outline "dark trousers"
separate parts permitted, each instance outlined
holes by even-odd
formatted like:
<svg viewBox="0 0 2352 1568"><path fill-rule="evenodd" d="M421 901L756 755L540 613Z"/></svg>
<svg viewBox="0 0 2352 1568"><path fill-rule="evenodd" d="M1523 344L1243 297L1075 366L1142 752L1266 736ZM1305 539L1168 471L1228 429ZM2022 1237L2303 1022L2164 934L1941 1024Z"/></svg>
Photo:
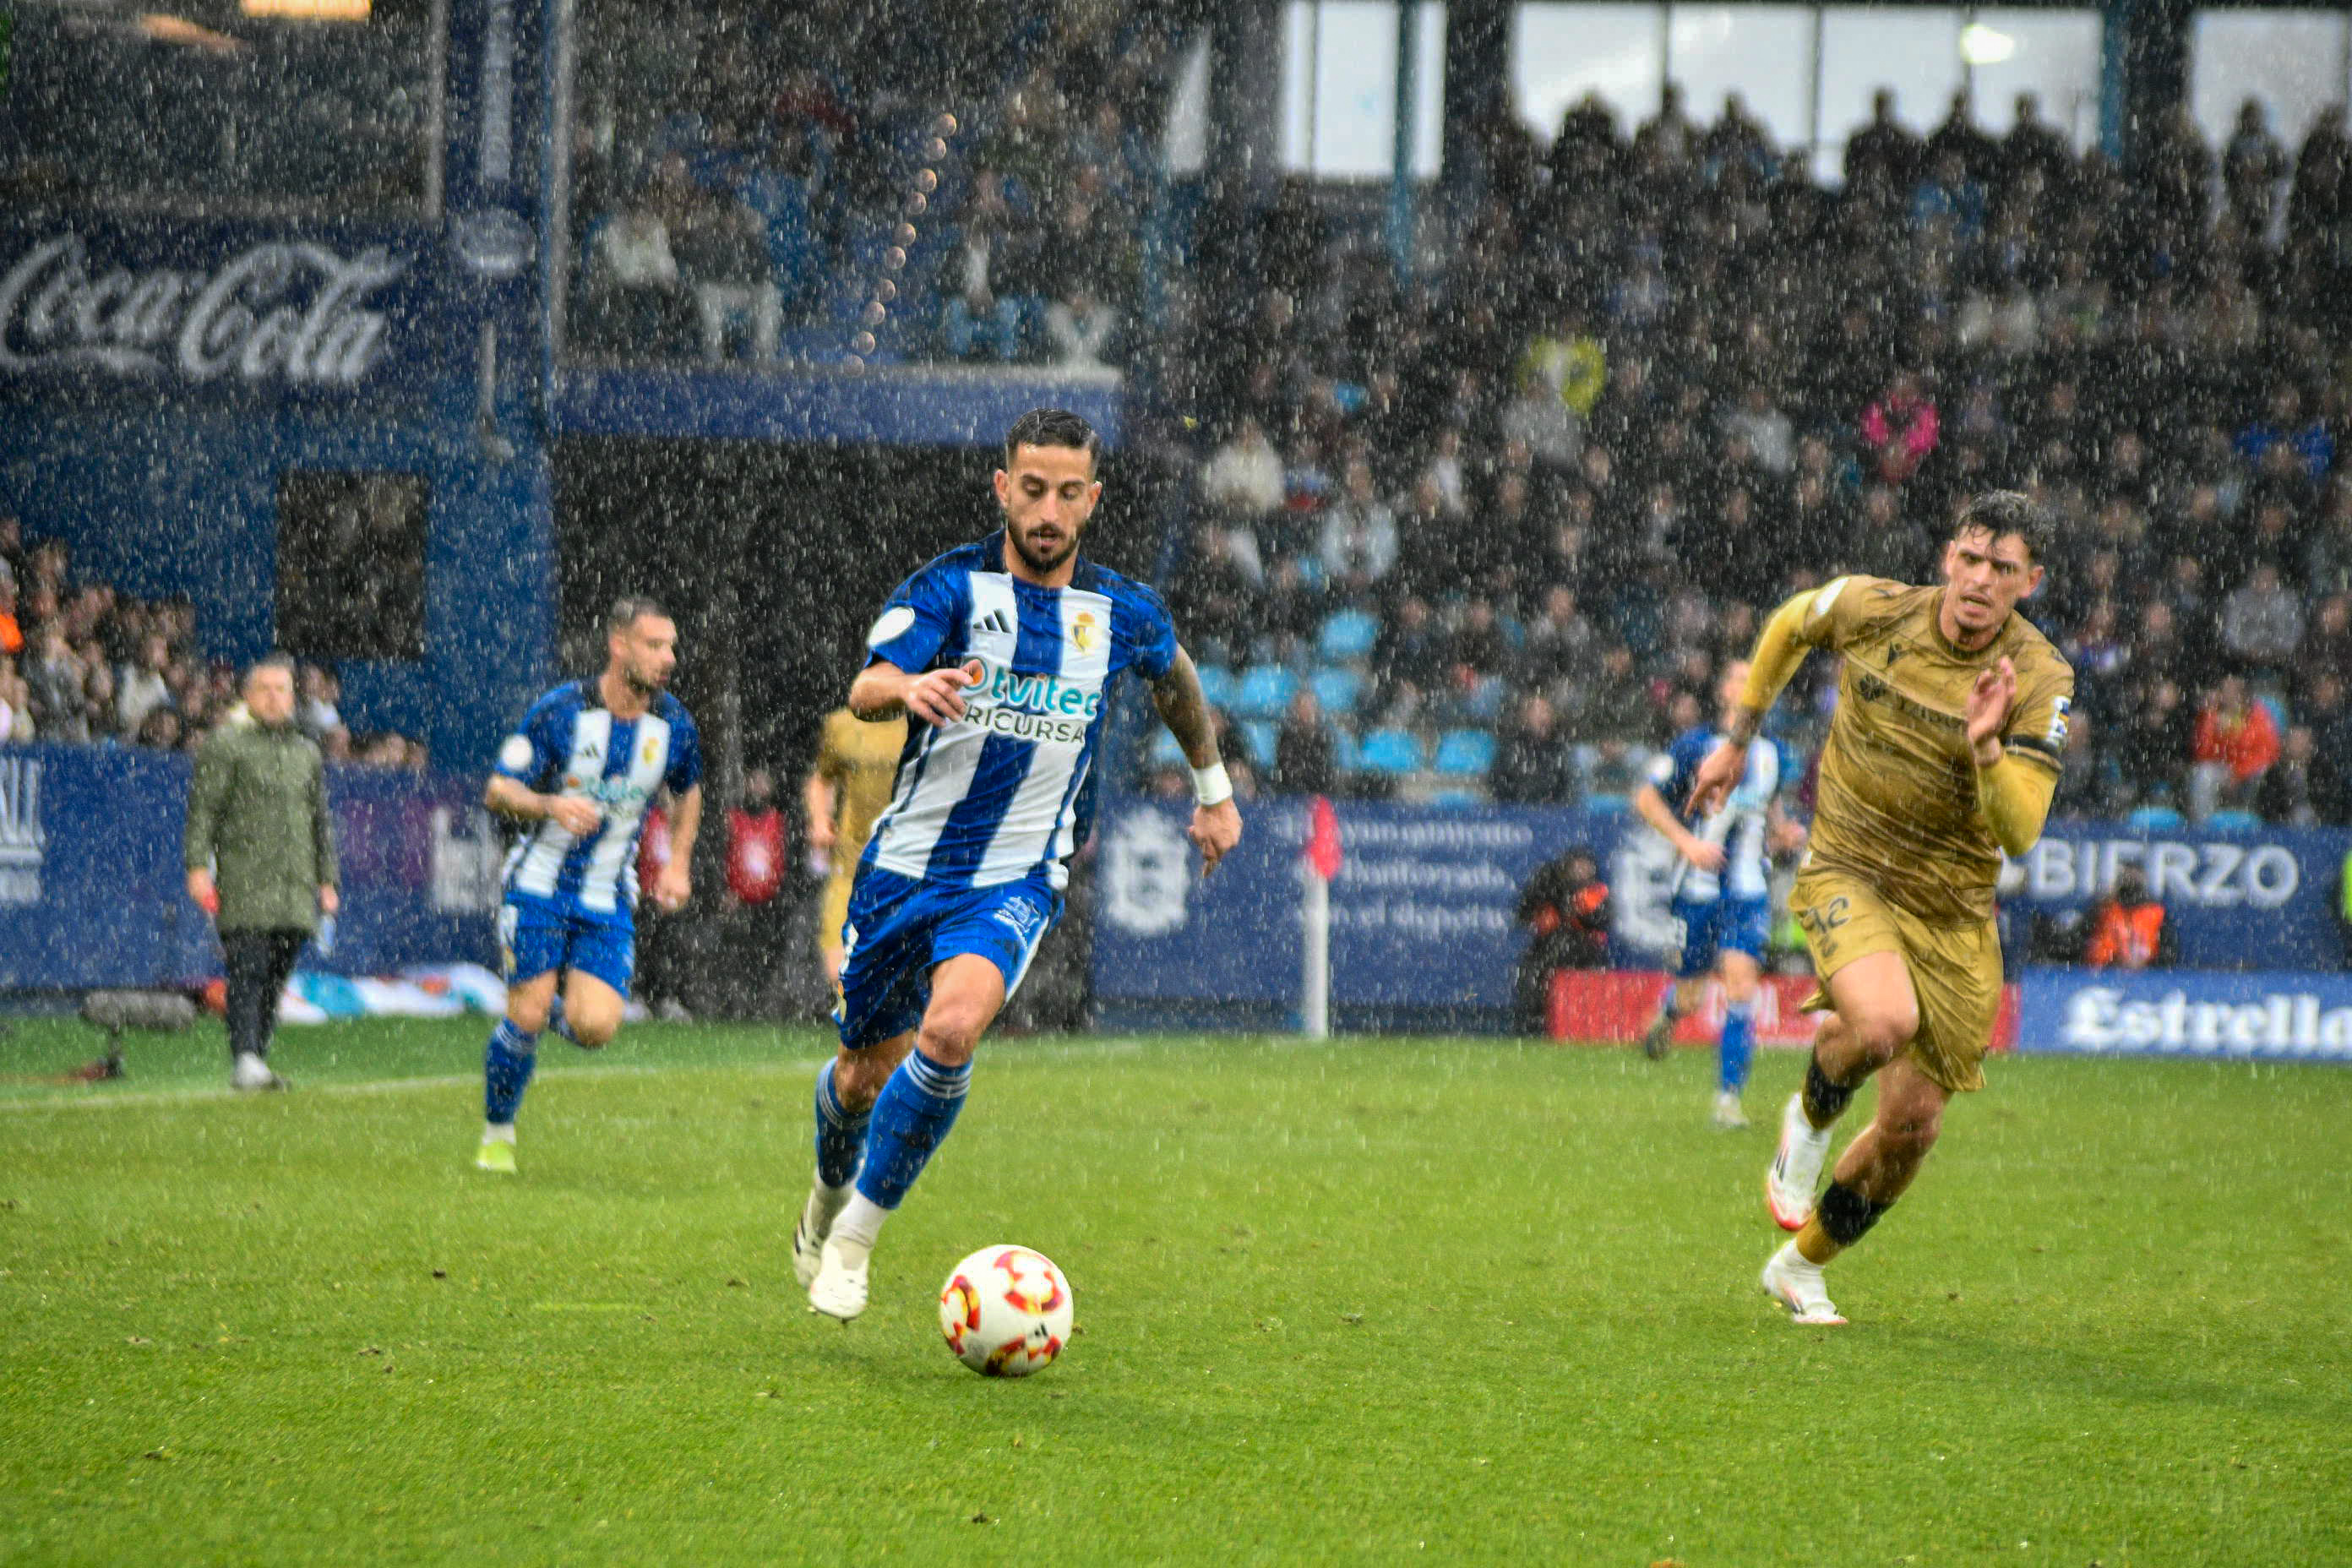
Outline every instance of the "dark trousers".
<svg viewBox="0 0 2352 1568"><path fill-rule="evenodd" d="M280 997L309 933L298 929L232 929L219 933L226 959L226 1024L233 1054L265 1055L276 1023Z"/></svg>

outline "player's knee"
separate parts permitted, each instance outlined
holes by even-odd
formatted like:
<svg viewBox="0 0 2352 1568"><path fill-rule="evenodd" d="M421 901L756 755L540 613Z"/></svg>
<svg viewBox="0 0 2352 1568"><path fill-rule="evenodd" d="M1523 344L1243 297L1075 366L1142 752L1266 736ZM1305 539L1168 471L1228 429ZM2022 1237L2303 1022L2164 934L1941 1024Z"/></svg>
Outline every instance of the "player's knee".
<svg viewBox="0 0 2352 1568"><path fill-rule="evenodd" d="M1892 1060L1906 1047L1917 1032L1918 1021L1916 1010L1869 1015L1850 1022L1856 1046L1875 1065L1882 1065Z"/></svg>
<svg viewBox="0 0 2352 1568"><path fill-rule="evenodd" d="M571 1026L573 1038L581 1047L591 1050L601 1049L610 1042L618 1031L618 1019L590 1016L571 1018Z"/></svg>
<svg viewBox="0 0 2352 1568"><path fill-rule="evenodd" d="M529 996L509 991L506 1016L509 1022L522 1033L536 1035L547 1028L551 1005L551 998Z"/></svg>
<svg viewBox="0 0 2352 1568"><path fill-rule="evenodd" d="M1878 1121L1877 1138L1882 1153L1894 1158L1911 1161L1922 1160L1933 1147L1940 1132L1940 1113L1906 1114L1898 1112L1890 1116L1883 1113Z"/></svg>
<svg viewBox="0 0 2352 1568"><path fill-rule="evenodd" d="M926 1018L919 1033L919 1048L932 1060L947 1067L958 1067L970 1063L975 1051L981 1029L976 1021L954 1015Z"/></svg>

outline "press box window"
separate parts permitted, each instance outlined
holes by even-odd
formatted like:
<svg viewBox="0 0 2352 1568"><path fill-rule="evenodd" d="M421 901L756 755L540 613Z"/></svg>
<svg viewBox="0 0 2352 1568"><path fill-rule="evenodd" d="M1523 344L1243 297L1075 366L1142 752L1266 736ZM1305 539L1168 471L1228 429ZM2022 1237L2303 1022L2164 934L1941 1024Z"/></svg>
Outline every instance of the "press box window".
<svg viewBox="0 0 2352 1568"><path fill-rule="evenodd" d="M424 594L429 493L425 479L418 476L387 473L289 472L279 479L276 616L278 643L306 658L420 659L425 652Z"/></svg>

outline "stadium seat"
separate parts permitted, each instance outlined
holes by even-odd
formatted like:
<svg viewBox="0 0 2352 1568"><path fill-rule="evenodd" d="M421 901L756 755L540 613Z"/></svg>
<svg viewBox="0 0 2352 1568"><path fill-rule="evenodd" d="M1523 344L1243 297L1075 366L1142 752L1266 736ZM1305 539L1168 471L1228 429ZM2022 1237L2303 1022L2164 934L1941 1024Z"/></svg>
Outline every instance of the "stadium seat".
<svg viewBox="0 0 2352 1568"><path fill-rule="evenodd" d="M2254 812L2232 808L2214 811L2206 818L2204 826L2210 830L2221 832L2248 832L2259 830L2263 825L2262 818Z"/></svg>
<svg viewBox="0 0 2352 1568"><path fill-rule="evenodd" d="M1239 726L1247 743L1251 757L1261 770L1270 768L1273 764L1278 735L1278 726L1273 720L1251 719L1241 721Z"/></svg>
<svg viewBox="0 0 2352 1568"><path fill-rule="evenodd" d="M1475 729L1458 729L1446 731L1439 737L1433 765L1436 773L1446 775L1483 777L1492 767L1496 752L1496 739L1490 731Z"/></svg>
<svg viewBox="0 0 2352 1568"><path fill-rule="evenodd" d="M1297 675L1279 666L1257 666L1243 671L1230 707L1238 718L1279 718L1299 683Z"/></svg>
<svg viewBox="0 0 2352 1568"><path fill-rule="evenodd" d="M1334 726L1334 764L1336 771L1342 774L1360 772L1363 768L1360 743L1352 731L1345 726Z"/></svg>
<svg viewBox="0 0 2352 1568"><path fill-rule="evenodd" d="M1377 640L1380 626L1375 616L1360 610L1340 610L1326 618L1318 633L1318 648L1324 658L1334 660L1358 659L1370 656Z"/></svg>
<svg viewBox="0 0 2352 1568"><path fill-rule="evenodd" d="M1236 678L1231 669L1223 665L1210 663L1198 666L1197 672L1204 700L1212 706L1230 709L1234 702L1238 684Z"/></svg>
<svg viewBox="0 0 2352 1568"><path fill-rule="evenodd" d="M2135 809L2126 816L2125 822L2126 827L2136 831L2153 832L2176 830L2183 826L2182 814L2168 805L2148 805Z"/></svg>
<svg viewBox="0 0 2352 1568"><path fill-rule="evenodd" d="M1358 757L1358 771L1375 773L1402 774L1419 771L1423 764L1421 742L1408 731L1384 727L1363 736Z"/></svg>
<svg viewBox="0 0 2352 1568"><path fill-rule="evenodd" d="M1362 677L1355 671L1339 667L1326 667L1314 670L1308 682L1326 715L1347 715L1354 712L1364 684Z"/></svg>
<svg viewBox="0 0 2352 1568"><path fill-rule="evenodd" d="M1630 807L1629 797L1623 795L1604 793L1587 795L1584 804L1587 809L1597 815L1616 815L1625 813Z"/></svg>
<svg viewBox="0 0 2352 1568"><path fill-rule="evenodd" d="M1434 807L1454 809L1473 807L1486 804L1486 796L1479 790L1459 787L1438 789L1430 795L1428 804Z"/></svg>

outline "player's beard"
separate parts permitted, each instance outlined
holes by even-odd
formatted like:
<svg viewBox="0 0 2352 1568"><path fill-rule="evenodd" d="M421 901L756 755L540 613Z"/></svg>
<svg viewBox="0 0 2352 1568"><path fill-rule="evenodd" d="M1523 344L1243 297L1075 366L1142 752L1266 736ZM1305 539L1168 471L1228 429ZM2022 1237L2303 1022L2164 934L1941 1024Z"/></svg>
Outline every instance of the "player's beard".
<svg viewBox="0 0 2352 1568"><path fill-rule="evenodd" d="M1060 547L1049 555L1040 555L1030 544L1024 531L1018 525L1008 523L1008 536L1022 562L1034 573L1041 577L1051 575L1070 559L1077 548L1078 537L1076 531L1066 526L1062 527Z"/></svg>
<svg viewBox="0 0 2352 1568"><path fill-rule="evenodd" d="M664 671L649 674L634 665L626 665L625 668L625 679L635 693L642 698L649 698L666 688L669 672Z"/></svg>

